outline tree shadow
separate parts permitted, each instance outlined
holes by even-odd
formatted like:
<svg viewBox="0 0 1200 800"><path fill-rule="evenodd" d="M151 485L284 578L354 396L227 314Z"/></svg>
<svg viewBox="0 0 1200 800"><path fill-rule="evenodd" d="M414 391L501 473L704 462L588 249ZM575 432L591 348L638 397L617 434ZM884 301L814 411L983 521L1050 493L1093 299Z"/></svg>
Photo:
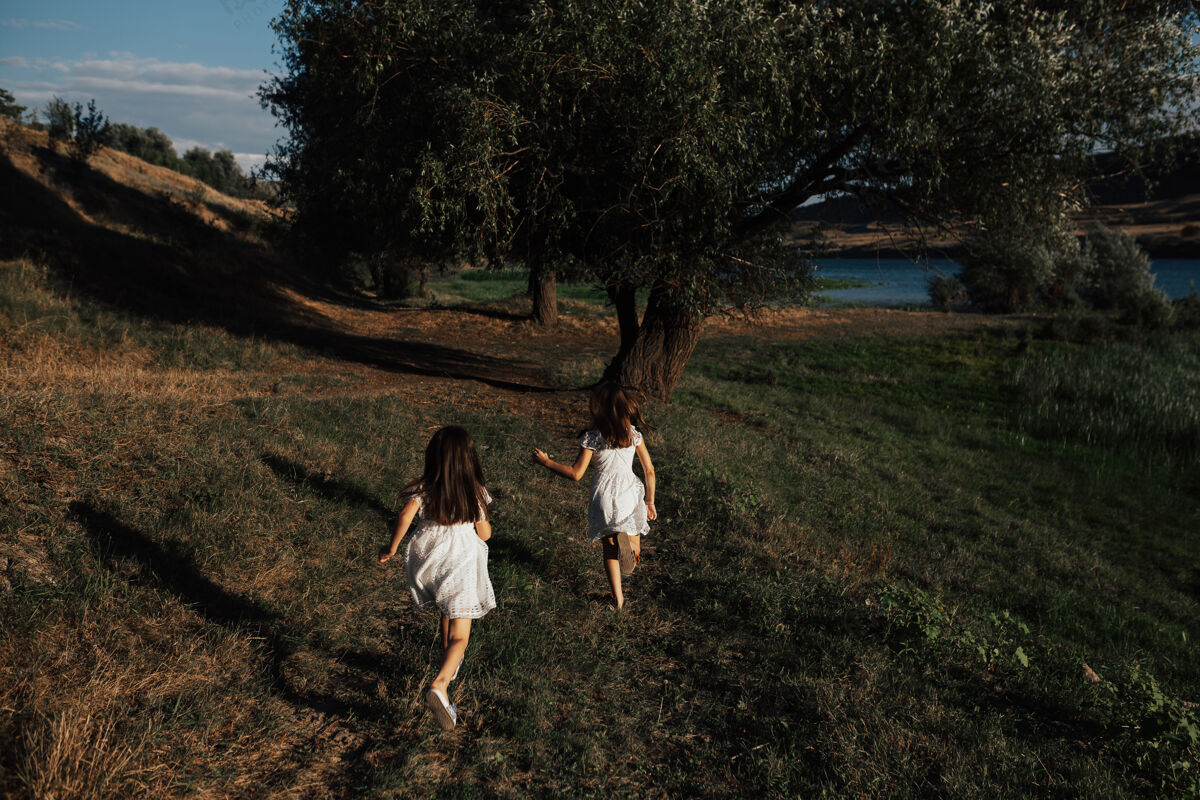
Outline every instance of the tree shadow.
<svg viewBox="0 0 1200 800"><path fill-rule="evenodd" d="M203 574L175 543L160 544L145 534L86 501L74 501L69 504L70 515L85 529L102 564L118 572L121 562L134 564L141 578L158 585L213 624L254 635L263 641L272 688L286 702L296 708L347 719L353 717L375 719L385 716L388 710L385 706L325 693L297 689L290 675L292 657L303 650L316 651L329 660L350 666L368 675L359 675L359 683L385 679L395 670L379 653L363 650L335 650L308 633L289 627L278 614L259 603L228 591Z"/></svg>
<svg viewBox="0 0 1200 800"><path fill-rule="evenodd" d="M119 183L102 172L42 148L34 153L48 172L69 189L84 212L76 209L59 193L16 167L7 156L0 159L0 227L5 234L0 243L0 258L37 257L63 279L103 303L148 318L183 324L203 323L221 327L237 335L271 338L392 372L475 381L498 388L521 392L554 392L543 383L538 365L429 342L359 335L342 330L326 317L296 301L295 294L339 303L346 299L263 245L217 229L196 218L182 202ZM84 213L101 215L122 231L90 221Z"/></svg>

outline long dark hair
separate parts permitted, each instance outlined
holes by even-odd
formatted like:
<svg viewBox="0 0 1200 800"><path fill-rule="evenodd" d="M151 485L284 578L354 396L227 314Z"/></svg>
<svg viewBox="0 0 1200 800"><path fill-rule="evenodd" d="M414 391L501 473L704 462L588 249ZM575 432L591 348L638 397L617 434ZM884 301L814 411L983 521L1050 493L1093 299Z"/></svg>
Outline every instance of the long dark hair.
<svg viewBox="0 0 1200 800"><path fill-rule="evenodd" d="M592 420L592 427L596 428L610 445L617 447L630 447L633 443L631 426L635 425L643 430L648 428L640 413L640 405L634 394L625 390L615 382L607 381L596 386L591 393L589 403Z"/></svg>
<svg viewBox="0 0 1200 800"><path fill-rule="evenodd" d="M425 451L424 470L421 478L408 485L403 494L421 496L424 517L445 525L479 521L486 518L486 506L487 496L481 464L471 436L467 430L459 426L447 426L438 430L431 439Z"/></svg>

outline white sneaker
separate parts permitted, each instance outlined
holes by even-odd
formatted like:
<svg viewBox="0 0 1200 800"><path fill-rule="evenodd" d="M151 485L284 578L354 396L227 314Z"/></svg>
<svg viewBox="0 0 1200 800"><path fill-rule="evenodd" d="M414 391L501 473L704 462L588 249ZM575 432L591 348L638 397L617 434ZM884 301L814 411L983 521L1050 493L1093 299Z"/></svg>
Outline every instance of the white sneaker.
<svg viewBox="0 0 1200 800"><path fill-rule="evenodd" d="M458 715L456 707L450 703L446 695L438 689L430 688L426 695L426 705L434 715L440 726L444 730L451 730L455 727Z"/></svg>

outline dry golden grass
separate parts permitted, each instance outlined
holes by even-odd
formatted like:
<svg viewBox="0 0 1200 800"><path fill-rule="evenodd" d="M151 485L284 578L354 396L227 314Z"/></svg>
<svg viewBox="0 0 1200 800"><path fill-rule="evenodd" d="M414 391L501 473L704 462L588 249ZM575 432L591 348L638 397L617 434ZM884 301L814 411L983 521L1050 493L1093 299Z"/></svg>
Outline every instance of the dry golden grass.
<svg viewBox="0 0 1200 800"><path fill-rule="evenodd" d="M92 169L119 184L153 198L176 202L203 223L230 234L239 235L222 211L243 214L268 222L281 218L281 212L261 200L229 197L196 179L165 167L153 165L127 153L102 146L88 162ZM5 153L17 168L44 183L53 183L54 179L36 155L37 150L48 150L51 145L48 133L34 130L6 119L0 121L0 137L5 139ZM62 192L61 196L85 221L97 224L104 223L103 213L82 204L69 192ZM197 197L204 198L199 204L193 200Z"/></svg>

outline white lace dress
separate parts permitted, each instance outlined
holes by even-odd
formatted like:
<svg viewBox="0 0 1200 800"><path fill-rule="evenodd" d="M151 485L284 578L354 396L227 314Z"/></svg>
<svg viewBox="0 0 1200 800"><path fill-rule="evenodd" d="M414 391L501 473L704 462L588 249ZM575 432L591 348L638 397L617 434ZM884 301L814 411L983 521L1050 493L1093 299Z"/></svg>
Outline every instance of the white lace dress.
<svg viewBox="0 0 1200 800"><path fill-rule="evenodd" d="M418 511L418 530L409 539L405 552L407 581L414 601L420 609L435 605L446 618L480 618L496 607L495 595L487 571L488 545L477 536L473 522L444 525L422 518ZM487 495L488 504L493 499Z"/></svg>
<svg viewBox="0 0 1200 800"><path fill-rule="evenodd" d="M644 486L631 468L637 445L642 444L643 438L637 428L631 426L632 445L622 448L611 446L596 429L588 430L579 439L580 446L593 451L592 462L595 468L589 506L589 533L593 542L617 532L623 532L632 535L644 535L649 532Z"/></svg>

